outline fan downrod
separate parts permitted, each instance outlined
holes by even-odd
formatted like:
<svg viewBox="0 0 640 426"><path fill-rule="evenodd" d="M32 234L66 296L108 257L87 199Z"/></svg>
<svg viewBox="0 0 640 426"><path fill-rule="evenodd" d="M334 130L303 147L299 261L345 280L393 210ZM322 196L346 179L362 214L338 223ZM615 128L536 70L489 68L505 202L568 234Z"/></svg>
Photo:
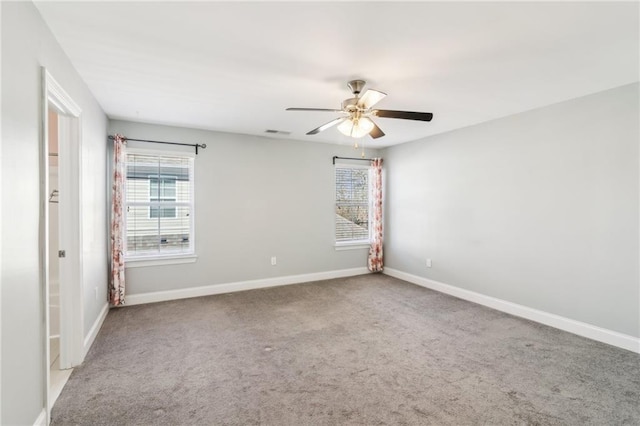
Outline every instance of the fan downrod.
<svg viewBox="0 0 640 426"><path fill-rule="evenodd" d="M352 80L347 83L347 85L352 92L356 97L360 94L364 86L366 85L366 81L362 80Z"/></svg>

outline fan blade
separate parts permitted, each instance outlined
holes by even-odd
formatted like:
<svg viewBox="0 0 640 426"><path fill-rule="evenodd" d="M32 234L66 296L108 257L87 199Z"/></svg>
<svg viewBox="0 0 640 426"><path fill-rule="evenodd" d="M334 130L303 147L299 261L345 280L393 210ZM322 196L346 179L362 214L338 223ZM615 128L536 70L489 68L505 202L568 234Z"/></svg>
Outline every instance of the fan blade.
<svg viewBox="0 0 640 426"><path fill-rule="evenodd" d="M356 106L366 109L370 108L381 100L388 95L385 93L372 89L368 89L358 101Z"/></svg>
<svg viewBox="0 0 640 426"><path fill-rule="evenodd" d="M385 134L374 122L374 126L373 128L369 133L370 136L374 139L376 139L385 136Z"/></svg>
<svg viewBox="0 0 640 426"><path fill-rule="evenodd" d="M422 121L431 121L433 117L433 113L406 111L382 110L377 110L373 112L377 117L391 118L404 119Z"/></svg>
<svg viewBox="0 0 640 426"><path fill-rule="evenodd" d="M308 132L307 135L314 135L329 128L338 124L346 119L346 117L341 117L333 120L327 123L323 124L323 125Z"/></svg>
<svg viewBox="0 0 640 426"><path fill-rule="evenodd" d="M285 110L290 111L313 111L332 112L343 112L342 110L338 109L331 109L311 108L288 108Z"/></svg>

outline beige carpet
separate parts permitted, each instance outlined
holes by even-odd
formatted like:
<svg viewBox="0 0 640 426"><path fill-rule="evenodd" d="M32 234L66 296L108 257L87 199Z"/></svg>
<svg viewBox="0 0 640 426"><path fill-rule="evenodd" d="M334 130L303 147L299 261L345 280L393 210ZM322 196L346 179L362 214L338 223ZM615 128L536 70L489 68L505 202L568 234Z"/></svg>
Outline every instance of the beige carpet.
<svg viewBox="0 0 640 426"><path fill-rule="evenodd" d="M347 424L440 425L640 425L640 355L589 340L434 292L384 275L367 275L358 277L116 309L111 311L84 364L76 368L53 409L53 425L343 425Z"/></svg>

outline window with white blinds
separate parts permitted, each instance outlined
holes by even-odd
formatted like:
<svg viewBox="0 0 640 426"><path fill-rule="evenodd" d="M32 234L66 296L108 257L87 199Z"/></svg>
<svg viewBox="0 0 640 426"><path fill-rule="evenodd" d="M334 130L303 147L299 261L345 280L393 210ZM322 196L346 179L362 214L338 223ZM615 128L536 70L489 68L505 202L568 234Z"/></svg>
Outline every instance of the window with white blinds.
<svg viewBox="0 0 640 426"><path fill-rule="evenodd" d="M192 156L156 154L151 151L137 152L127 152L126 169L126 258L130 259L162 256L185 255L194 254L194 219L193 178L194 160Z"/></svg>
<svg viewBox="0 0 640 426"><path fill-rule="evenodd" d="M370 174L370 168L343 164L335 164L335 196L336 200L335 221L335 238L338 245L343 244L370 243L370 192L369 188Z"/></svg>

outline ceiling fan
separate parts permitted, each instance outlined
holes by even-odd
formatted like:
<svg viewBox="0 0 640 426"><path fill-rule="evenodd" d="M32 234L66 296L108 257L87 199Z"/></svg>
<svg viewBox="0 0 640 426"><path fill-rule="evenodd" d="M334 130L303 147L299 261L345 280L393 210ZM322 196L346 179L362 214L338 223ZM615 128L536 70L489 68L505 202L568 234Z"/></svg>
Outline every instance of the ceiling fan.
<svg viewBox="0 0 640 426"><path fill-rule="evenodd" d="M370 118L377 117L403 119L422 121L432 121L433 113L422 112L372 109L372 107L385 97L386 93L371 89L367 89L361 97L360 94L366 83L364 80L351 80L347 84L354 96L343 101L340 109L306 108L287 108L286 111L316 111L341 113L345 114L306 133L308 135L313 135L337 125L340 132L347 136L359 138L368 134L375 139L386 135Z"/></svg>

